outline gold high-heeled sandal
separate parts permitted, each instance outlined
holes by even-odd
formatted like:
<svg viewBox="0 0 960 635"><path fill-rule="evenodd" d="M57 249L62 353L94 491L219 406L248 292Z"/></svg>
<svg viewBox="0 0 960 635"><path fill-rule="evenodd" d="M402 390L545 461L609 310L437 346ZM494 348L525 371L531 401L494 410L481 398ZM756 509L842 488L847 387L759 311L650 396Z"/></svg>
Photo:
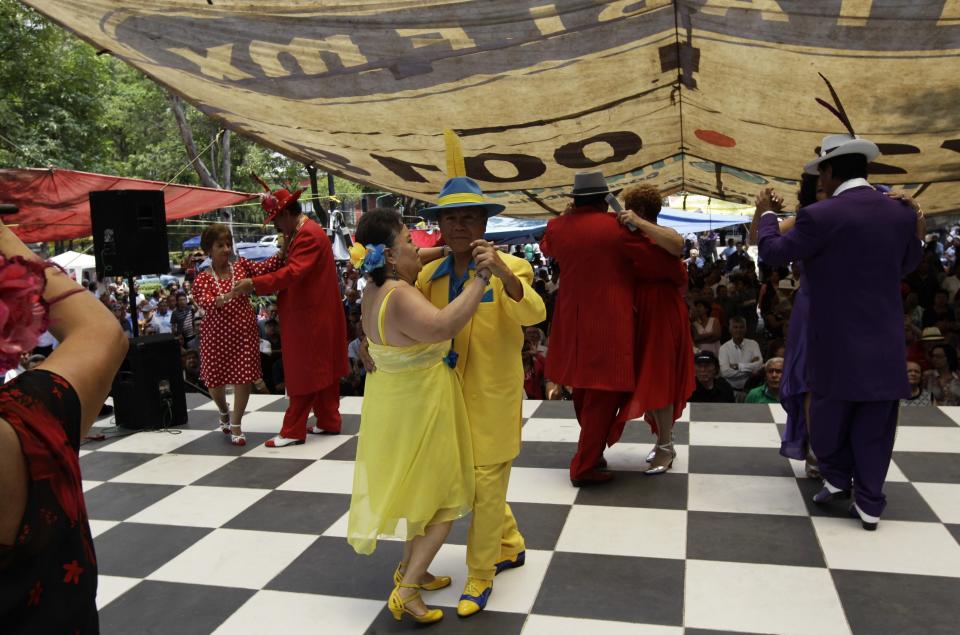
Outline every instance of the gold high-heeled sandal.
<svg viewBox="0 0 960 635"><path fill-rule="evenodd" d="M410 588L417 589L419 585L412 585L398 584L391 593L388 599L388 607L395 620L400 621L405 613L409 615L417 622L423 624L433 623L438 621L443 618L443 611L440 609L427 609L423 615L418 615L406 607L406 603L410 602L421 597L418 591L405 600L399 596L399 590L402 588Z"/></svg>
<svg viewBox="0 0 960 635"><path fill-rule="evenodd" d="M448 576L434 576L434 581L424 584L417 584L416 587L423 590L430 591L435 591L447 587L452 583L452 579ZM406 564L402 562L398 564L393 577L395 585L401 584L403 577L401 570L404 566Z"/></svg>
<svg viewBox="0 0 960 635"><path fill-rule="evenodd" d="M643 472L647 475L657 475L665 473L672 468L673 461L676 457L676 453L673 441L668 443L656 446L655 453L661 451L668 452L670 455L670 461L665 465L654 466Z"/></svg>

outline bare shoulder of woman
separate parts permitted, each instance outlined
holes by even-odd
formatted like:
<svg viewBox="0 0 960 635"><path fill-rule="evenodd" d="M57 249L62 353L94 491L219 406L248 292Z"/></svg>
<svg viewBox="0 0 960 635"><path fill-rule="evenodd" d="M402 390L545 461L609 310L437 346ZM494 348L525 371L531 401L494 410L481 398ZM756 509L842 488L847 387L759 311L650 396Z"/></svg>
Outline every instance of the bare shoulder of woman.
<svg viewBox="0 0 960 635"><path fill-rule="evenodd" d="M7 497L4 504L0 509L0 545L12 545L16 536L26 503L27 493L27 480L26 465L17 435L10 424L0 417L0 491L5 492Z"/></svg>

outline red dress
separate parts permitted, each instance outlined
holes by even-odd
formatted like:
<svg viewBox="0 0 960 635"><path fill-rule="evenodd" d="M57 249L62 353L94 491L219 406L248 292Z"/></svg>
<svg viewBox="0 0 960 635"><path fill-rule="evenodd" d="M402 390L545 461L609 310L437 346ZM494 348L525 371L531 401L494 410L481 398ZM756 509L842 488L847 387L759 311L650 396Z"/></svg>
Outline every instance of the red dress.
<svg viewBox="0 0 960 635"><path fill-rule="evenodd" d="M682 295L687 285L686 268L682 261L649 241L649 248L643 253L634 252L634 265L638 282L635 294L636 319L634 348L637 383L630 400L620 411L616 424L610 435L611 443L619 439L626 421L640 417L643 413L673 405L673 421L679 418L695 386L692 339L690 334L688 309ZM654 419L649 415L645 418L655 435L658 431Z"/></svg>
<svg viewBox="0 0 960 635"><path fill-rule="evenodd" d="M275 257L259 263L240 258L232 265L232 276L220 279L214 274L212 267L198 274L193 285L194 299L205 313L200 325L200 377L207 387L250 384L262 376L259 348L260 335L255 315L249 297L237 297L222 307L216 307L216 298L231 291L236 281L273 271L282 263Z"/></svg>

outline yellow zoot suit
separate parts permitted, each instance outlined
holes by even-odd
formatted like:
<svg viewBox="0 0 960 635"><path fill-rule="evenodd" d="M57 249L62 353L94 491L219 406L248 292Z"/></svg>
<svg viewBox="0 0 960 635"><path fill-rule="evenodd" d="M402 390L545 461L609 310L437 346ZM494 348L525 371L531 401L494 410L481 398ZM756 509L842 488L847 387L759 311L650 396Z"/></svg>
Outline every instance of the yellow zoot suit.
<svg viewBox="0 0 960 635"><path fill-rule="evenodd" d="M460 378L470 426L474 456L476 492L467 548L468 576L486 580L493 580L496 562L514 557L526 547L506 500L511 464L520 451L524 376L521 354L524 336L523 326L541 323L547 317L543 299L532 289L533 271L527 260L501 253L500 257L522 283L523 297L517 302L507 294L500 279L492 277L476 313L454 340L454 349L458 355L456 370ZM455 275L453 255L427 264L419 274L417 285L435 307L442 308L451 302L450 284ZM472 262L466 276L471 280L475 273Z"/></svg>

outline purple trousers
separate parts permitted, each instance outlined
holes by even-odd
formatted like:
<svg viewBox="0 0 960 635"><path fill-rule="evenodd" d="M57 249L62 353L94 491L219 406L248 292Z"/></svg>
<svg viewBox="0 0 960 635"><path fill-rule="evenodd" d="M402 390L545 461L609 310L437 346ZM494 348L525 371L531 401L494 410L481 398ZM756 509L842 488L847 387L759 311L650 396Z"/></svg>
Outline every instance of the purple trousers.
<svg viewBox="0 0 960 635"><path fill-rule="evenodd" d="M892 455L899 412L899 401L856 402L827 400L813 393L810 409L811 429L810 439L812 448L819 461L819 468L824 479L835 487L849 491L853 482L854 498L859 508L868 515L879 517L886 504L883 487Z"/></svg>

